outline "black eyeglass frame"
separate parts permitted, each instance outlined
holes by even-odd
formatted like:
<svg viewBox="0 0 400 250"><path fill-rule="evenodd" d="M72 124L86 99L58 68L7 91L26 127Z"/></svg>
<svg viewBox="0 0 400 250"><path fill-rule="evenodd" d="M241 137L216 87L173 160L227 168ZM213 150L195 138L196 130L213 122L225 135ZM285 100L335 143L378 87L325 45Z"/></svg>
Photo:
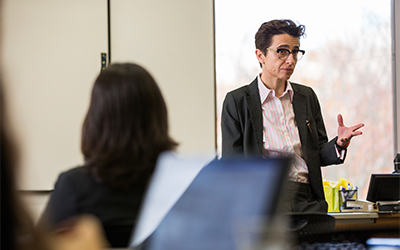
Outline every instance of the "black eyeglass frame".
<svg viewBox="0 0 400 250"><path fill-rule="evenodd" d="M287 49L283 48L278 49L272 48L267 48L266 50L277 52L278 54L279 59L283 60L287 60L287 59L291 53L293 56L294 60L298 61L302 59L302 58L305 54L305 51L303 50L295 50L291 51ZM279 57L281 51L287 51L288 55L284 58ZM301 52L301 56L299 60L297 56L297 55L300 51Z"/></svg>

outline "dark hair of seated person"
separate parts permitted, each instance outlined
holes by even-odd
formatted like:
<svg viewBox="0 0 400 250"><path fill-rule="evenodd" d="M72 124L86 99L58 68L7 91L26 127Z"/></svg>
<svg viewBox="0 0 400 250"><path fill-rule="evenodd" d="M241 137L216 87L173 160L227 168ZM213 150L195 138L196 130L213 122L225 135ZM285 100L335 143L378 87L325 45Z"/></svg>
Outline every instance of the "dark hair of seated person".
<svg viewBox="0 0 400 250"><path fill-rule="evenodd" d="M112 64L102 71L95 81L91 96L90 105L83 125L81 143L81 149L85 159L85 164L93 176L101 182L111 187L126 189L137 185L141 185L148 180L154 170L157 158L161 152L175 149L178 145L169 135L167 108L161 92L155 81L148 71L138 65L130 63Z"/></svg>

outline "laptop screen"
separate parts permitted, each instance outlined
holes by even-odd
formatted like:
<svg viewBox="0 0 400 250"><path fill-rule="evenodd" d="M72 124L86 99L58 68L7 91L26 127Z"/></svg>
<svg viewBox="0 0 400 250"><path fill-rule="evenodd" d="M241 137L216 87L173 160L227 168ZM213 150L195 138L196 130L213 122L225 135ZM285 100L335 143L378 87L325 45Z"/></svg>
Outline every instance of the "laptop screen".
<svg viewBox="0 0 400 250"><path fill-rule="evenodd" d="M400 174L396 173L390 174L371 174L370 182L367 196L367 200L372 202L383 201L396 201L400 200Z"/></svg>
<svg viewBox="0 0 400 250"><path fill-rule="evenodd" d="M226 159L212 162L200 171L189 186L165 216L156 229L140 248L153 250L160 249L166 250L171 249L238 249L238 240L243 229L254 230L268 223L268 219L276 212L281 191L284 183L287 178L287 173L291 159L285 158L266 159L258 158L256 159Z"/></svg>

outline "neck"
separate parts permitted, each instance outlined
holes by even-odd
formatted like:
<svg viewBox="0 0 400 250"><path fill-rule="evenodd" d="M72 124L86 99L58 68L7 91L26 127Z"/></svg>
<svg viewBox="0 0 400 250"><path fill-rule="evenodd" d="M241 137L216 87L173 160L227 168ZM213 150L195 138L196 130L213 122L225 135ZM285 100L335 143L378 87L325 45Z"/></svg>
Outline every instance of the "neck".
<svg viewBox="0 0 400 250"><path fill-rule="evenodd" d="M263 77L263 74L261 74L261 79L263 83L268 89L273 90L274 90L275 94L276 97L280 97L282 95L286 88L287 80L279 79L278 78L272 79L266 79L266 77Z"/></svg>

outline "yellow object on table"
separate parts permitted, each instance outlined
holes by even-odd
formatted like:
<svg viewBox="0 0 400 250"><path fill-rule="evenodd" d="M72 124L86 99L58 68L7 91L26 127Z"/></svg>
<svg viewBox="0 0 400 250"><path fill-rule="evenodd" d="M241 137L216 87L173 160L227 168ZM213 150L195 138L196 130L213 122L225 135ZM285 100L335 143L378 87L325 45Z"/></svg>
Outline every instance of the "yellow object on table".
<svg viewBox="0 0 400 250"><path fill-rule="evenodd" d="M353 187L348 180L341 178L339 180L335 182L326 180L323 180L323 185L325 197L325 199L328 204L328 212L340 212L339 196L339 192L342 188L347 189L353 189Z"/></svg>

